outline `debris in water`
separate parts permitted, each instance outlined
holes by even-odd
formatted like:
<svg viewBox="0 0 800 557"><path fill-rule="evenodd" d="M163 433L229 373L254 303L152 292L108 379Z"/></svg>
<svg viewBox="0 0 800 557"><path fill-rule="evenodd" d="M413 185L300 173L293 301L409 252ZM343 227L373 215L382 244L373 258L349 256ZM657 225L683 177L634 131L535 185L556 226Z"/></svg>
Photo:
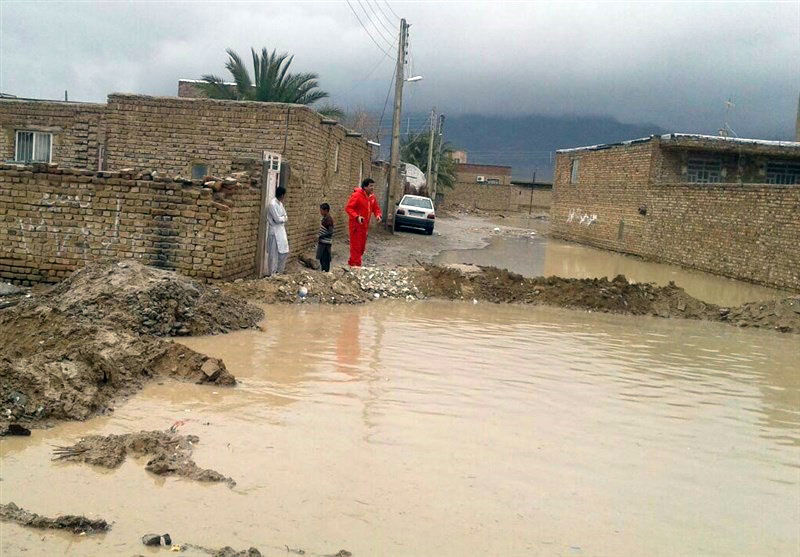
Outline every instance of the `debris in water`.
<svg viewBox="0 0 800 557"><path fill-rule="evenodd" d="M144 432L105 436L95 435L86 437L76 444L68 447L56 447L53 460L61 460L83 462L108 468L115 468L122 464L128 453L140 456L148 455L153 457L146 465L145 469L157 475L171 475L184 477L203 482L222 482L233 488L235 481L213 470L200 468L191 458L193 445L199 442L199 437L192 435L179 435L171 431L142 431Z"/></svg>
<svg viewBox="0 0 800 557"><path fill-rule="evenodd" d="M89 534L108 531L111 526L103 519L89 519L83 516L69 515L63 515L52 518L45 517L19 508L15 503L11 502L7 504L0 504L0 519L29 527L43 529L57 529L70 531L75 534Z"/></svg>
<svg viewBox="0 0 800 557"><path fill-rule="evenodd" d="M143 544L146 546L161 546L161 536L154 534L145 534L141 539Z"/></svg>
<svg viewBox="0 0 800 557"><path fill-rule="evenodd" d="M12 423L7 426L0 432L0 436L31 436L31 430L24 427L16 423Z"/></svg>

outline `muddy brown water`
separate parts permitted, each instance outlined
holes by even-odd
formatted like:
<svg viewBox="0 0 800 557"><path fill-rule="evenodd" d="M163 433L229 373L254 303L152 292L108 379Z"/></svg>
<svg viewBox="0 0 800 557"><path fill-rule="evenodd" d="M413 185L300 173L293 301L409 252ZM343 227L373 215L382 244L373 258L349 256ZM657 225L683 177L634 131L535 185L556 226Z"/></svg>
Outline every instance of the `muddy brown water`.
<svg viewBox="0 0 800 557"><path fill-rule="evenodd" d="M782 298L793 294L787 292L673 265L650 262L634 257L546 237L539 232L526 237L493 236L489 240L489 245L481 249L456 250L446 251L438 255L433 261L440 264L462 263L500 267L529 277L544 276L557 276L569 278L584 278L607 277L611 279L621 273L634 282L651 282L661 285L673 281L690 295L703 301L724 306L737 306L749 302ZM525 224L514 221L515 225Z"/></svg>
<svg viewBox="0 0 800 557"><path fill-rule="evenodd" d="M319 556L346 548L356 555L795 555L800 541L800 342L769 331L741 330L720 324L477 303L383 301L361 306L267 306L266 330L184 340L189 347L222 358L242 383L229 389L172 382L154 383L107 416L35 432L32 437L2 440L1 498L41 514L80 513L113 521L110 533L86 537L1 524L0 551L3 555L157 555L138 541L145 532L170 533L173 540L211 546L258 547L268 555L287 555L285 545ZM53 445L73 444L81 435L163 429L183 419L179 432L200 436L193 456L199 464L235 478L236 488L148 475L141 460L130 458L116 471L49 460Z"/></svg>

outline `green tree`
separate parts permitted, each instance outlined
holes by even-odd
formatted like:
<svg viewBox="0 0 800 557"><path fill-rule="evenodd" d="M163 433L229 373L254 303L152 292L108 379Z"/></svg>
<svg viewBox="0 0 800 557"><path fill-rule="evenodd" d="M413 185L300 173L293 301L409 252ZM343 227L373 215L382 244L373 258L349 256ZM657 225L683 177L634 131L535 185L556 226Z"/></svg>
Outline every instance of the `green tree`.
<svg viewBox="0 0 800 557"><path fill-rule="evenodd" d="M413 164L427 174L428 153L430 130L425 130L420 133L408 136L401 140L400 151L401 161ZM452 158L453 149L448 142L444 142L441 147L441 155L438 162L437 187L439 192L445 189L452 189L455 182L455 162ZM437 134L434 138L433 151L433 165L436 169L437 154L439 151L439 144L442 140Z"/></svg>
<svg viewBox="0 0 800 557"><path fill-rule="evenodd" d="M274 49L271 53L264 47L260 54L251 47L253 66L253 80L242 58L232 49L226 49L229 58L225 65L233 80L233 84L227 83L219 76L208 74L203 76L199 88L211 99L245 100L263 102L277 102L310 105L329 97L328 93L319 88L318 73L293 73L289 71L293 58L286 53L278 54ZM343 117L343 110L328 104L317 110L323 115L337 119Z"/></svg>

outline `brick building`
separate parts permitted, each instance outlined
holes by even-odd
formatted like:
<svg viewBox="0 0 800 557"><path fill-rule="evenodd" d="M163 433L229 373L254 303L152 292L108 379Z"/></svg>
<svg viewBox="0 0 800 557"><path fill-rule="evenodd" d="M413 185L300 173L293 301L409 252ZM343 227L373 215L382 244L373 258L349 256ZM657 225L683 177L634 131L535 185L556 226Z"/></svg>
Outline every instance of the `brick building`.
<svg viewBox="0 0 800 557"><path fill-rule="evenodd" d="M684 134L667 134L613 144L561 150L557 152L551 218L553 235L570 240L772 286L800 290L800 143L766 141Z"/></svg>
<svg viewBox="0 0 800 557"><path fill-rule="evenodd" d="M546 187L530 187L526 184L514 185L511 179L511 166L468 164L458 163L455 167L456 180L453 189L443 191L441 205L446 208L455 208L509 212L536 210L547 210L550 205L550 189Z"/></svg>
<svg viewBox="0 0 800 557"><path fill-rule="evenodd" d="M197 201L209 196L221 219L223 212L254 212L258 224L258 204L252 205L256 189L242 187L225 195L202 187L207 176L222 177L260 163L264 150L282 155L283 164L280 180L287 188L288 235L292 252L297 254L314 247L318 225L318 204L325 201L332 205L341 238L345 237L344 202L357 184L372 172L372 149L363 138L302 105L111 94L106 104L42 101L23 99L0 99L0 159L7 162L23 161L58 164L59 168L50 173L41 166L18 171L8 166L0 175L0 217L5 225L0 232L0 277L41 267L59 260L57 272L80 266L81 259L101 254L142 257L155 264L185 270L165 244L160 251L148 246L134 246L134 228L177 218L176 211L191 214ZM118 222L133 219L130 239L120 236L102 249L89 240L109 243L109 238L97 239L93 226L80 226L94 221L99 212L110 229ZM250 267L234 268L218 258L197 274L213 279L244 275ZM253 251L244 258L254 261L253 228L229 226L225 242L250 246ZM163 244L177 234L195 234L192 228L175 226L155 243ZM137 184L135 176L145 170L156 170L155 184ZM173 198L154 197L149 205L142 197L164 189ZM47 201L54 198L77 203L77 208ZM46 274L37 280L55 280L59 275ZM34 233L42 233L41 241L28 242ZM66 169L71 168L96 174L92 177ZM59 214L65 211L73 223L67 223ZM180 202L178 192L192 193ZM96 201L102 204L96 209L90 206ZM105 198L110 191L113 202Z"/></svg>

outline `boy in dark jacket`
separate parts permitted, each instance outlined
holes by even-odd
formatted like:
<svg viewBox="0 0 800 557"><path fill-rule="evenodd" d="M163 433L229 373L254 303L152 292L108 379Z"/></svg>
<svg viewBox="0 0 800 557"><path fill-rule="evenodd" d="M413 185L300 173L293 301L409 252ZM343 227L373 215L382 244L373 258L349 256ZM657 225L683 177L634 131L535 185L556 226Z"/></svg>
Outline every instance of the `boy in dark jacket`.
<svg viewBox="0 0 800 557"><path fill-rule="evenodd" d="M318 237L318 244L316 253L316 257L320 262L322 271L329 272L330 268L332 243L332 239L334 231L334 222L330 214L330 207L328 203L321 203L320 208L321 222Z"/></svg>

